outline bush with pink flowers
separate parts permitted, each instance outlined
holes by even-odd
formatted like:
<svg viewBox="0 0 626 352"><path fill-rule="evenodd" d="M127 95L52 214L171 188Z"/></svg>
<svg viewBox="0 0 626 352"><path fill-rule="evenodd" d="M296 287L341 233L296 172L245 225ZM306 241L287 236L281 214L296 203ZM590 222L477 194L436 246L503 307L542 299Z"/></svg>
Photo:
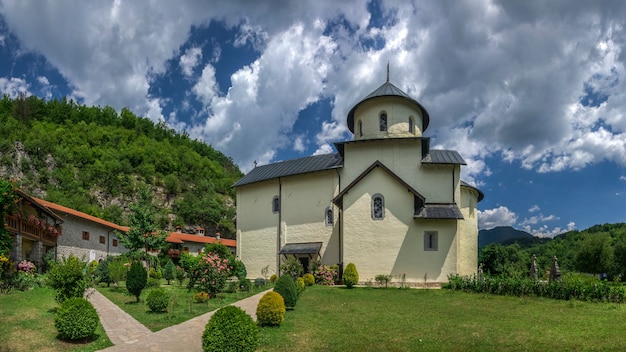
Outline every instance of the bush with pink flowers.
<svg viewBox="0 0 626 352"><path fill-rule="evenodd" d="M335 285L335 280L337 276L337 271L334 267L326 265L320 265L313 271L313 275L317 284L324 285Z"/></svg>
<svg viewBox="0 0 626 352"><path fill-rule="evenodd" d="M230 275L232 270L232 266L228 259L220 258L217 254L209 253L206 255L202 256L198 262L194 265L189 274L189 282L187 287L191 289L197 286L202 291L208 292L213 297L224 289L227 279Z"/></svg>

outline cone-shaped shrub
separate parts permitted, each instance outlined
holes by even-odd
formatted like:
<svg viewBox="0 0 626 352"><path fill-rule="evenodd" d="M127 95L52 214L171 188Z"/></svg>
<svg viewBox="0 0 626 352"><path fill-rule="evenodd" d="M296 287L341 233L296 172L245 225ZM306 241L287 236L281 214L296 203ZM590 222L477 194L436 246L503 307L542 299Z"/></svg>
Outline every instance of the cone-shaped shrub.
<svg viewBox="0 0 626 352"><path fill-rule="evenodd" d="M286 310L283 297L277 292L269 291L261 299L258 304L256 312L258 325L266 326L277 326L281 324L284 319L284 317Z"/></svg>
<svg viewBox="0 0 626 352"><path fill-rule="evenodd" d="M136 297L137 302L139 302L139 298L142 291L147 285L147 279L148 275L147 272L141 263L137 261L133 261L131 265L130 269L127 275L126 284L127 289L130 293Z"/></svg>
<svg viewBox="0 0 626 352"><path fill-rule="evenodd" d="M296 287L296 290L298 297L304 292L305 288L305 283L303 278L302 277L298 277L294 283Z"/></svg>
<svg viewBox="0 0 626 352"><path fill-rule="evenodd" d="M349 288L351 288L358 283L359 277L358 272L355 265L353 263L349 263L345 269L343 273L343 277L342 278L343 284L347 286Z"/></svg>
<svg viewBox="0 0 626 352"><path fill-rule="evenodd" d="M228 306L218 310L210 319L205 328L202 338L203 351L225 351L252 352L257 350L259 339L259 328L249 315L239 308L234 306Z"/></svg>
<svg viewBox="0 0 626 352"><path fill-rule="evenodd" d="M71 340L80 340L93 337L99 321L99 318L95 309L91 303L84 298L80 297L75 297L66 299L57 310L55 314L55 326L59 333L61 338Z"/></svg>
<svg viewBox="0 0 626 352"><path fill-rule="evenodd" d="M286 308L290 310L294 308L297 302L297 292L295 284L291 276L285 274L281 276L275 284L274 291L278 293L283 297L285 304Z"/></svg>
<svg viewBox="0 0 626 352"><path fill-rule="evenodd" d="M309 273L306 273L303 277L304 283L305 281L306 286L310 286L315 284L315 279L313 275Z"/></svg>

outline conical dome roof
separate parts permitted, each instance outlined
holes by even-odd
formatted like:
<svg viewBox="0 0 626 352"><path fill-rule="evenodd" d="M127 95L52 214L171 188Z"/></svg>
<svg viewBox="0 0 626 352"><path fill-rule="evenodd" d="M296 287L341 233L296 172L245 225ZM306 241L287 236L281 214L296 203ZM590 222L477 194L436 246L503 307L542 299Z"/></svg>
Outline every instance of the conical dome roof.
<svg viewBox="0 0 626 352"><path fill-rule="evenodd" d="M400 89L387 80L387 81L356 104L350 111L348 115L347 122L349 128L352 133L354 133L354 114L357 108L366 101L380 97L393 96L400 97L416 105L421 110L423 121L423 131L425 131L429 124L429 115L425 108L418 102Z"/></svg>

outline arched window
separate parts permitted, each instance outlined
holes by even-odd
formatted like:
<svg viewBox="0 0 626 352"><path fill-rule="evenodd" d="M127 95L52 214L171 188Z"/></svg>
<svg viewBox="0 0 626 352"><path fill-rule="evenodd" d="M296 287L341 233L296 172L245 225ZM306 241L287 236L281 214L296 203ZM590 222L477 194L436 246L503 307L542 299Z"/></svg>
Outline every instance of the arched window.
<svg viewBox="0 0 626 352"><path fill-rule="evenodd" d="M384 219L385 214L384 197L380 194L376 194L372 196L371 203L371 215L373 220L380 220Z"/></svg>
<svg viewBox="0 0 626 352"><path fill-rule="evenodd" d="M328 226L332 226L334 222L334 216L332 206L331 208L330 206L325 209L325 225Z"/></svg>
<svg viewBox="0 0 626 352"><path fill-rule="evenodd" d="M414 119L411 115L411 117L409 117L409 133L414 134Z"/></svg>
<svg viewBox="0 0 626 352"><path fill-rule="evenodd" d="M277 213L280 212L280 199L277 194L276 196L273 197L272 202L272 209L273 213Z"/></svg>
<svg viewBox="0 0 626 352"><path fill-rule="evenodd" d="M361 137L363 136L362 121L359 121L359 136Z"/></svg>
<svg viewBox="0 0 626 352"><path fill-rule="evenodd" d="M387 131L387 114L384 112L382 112L379 117L379 121L380 131Z"/></svg>

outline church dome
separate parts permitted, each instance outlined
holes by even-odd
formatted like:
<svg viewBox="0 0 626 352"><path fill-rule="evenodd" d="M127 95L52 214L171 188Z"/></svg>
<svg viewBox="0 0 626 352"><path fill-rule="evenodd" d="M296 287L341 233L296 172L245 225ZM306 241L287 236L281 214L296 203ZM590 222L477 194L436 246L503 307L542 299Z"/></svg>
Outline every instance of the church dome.
<svg viewBox="0 0 626 352"><path fill-rule="evenodd" d="M347 122L349 130L354 134L355 132L355 114L358 108L377 99L384 98L399 98L406 102L419 112L421 119L421 127L422 132L425 131L429 124L429 115L425 108L418 102L393 84L387 79L387 81L360 101L348 112Z"/></svg>

